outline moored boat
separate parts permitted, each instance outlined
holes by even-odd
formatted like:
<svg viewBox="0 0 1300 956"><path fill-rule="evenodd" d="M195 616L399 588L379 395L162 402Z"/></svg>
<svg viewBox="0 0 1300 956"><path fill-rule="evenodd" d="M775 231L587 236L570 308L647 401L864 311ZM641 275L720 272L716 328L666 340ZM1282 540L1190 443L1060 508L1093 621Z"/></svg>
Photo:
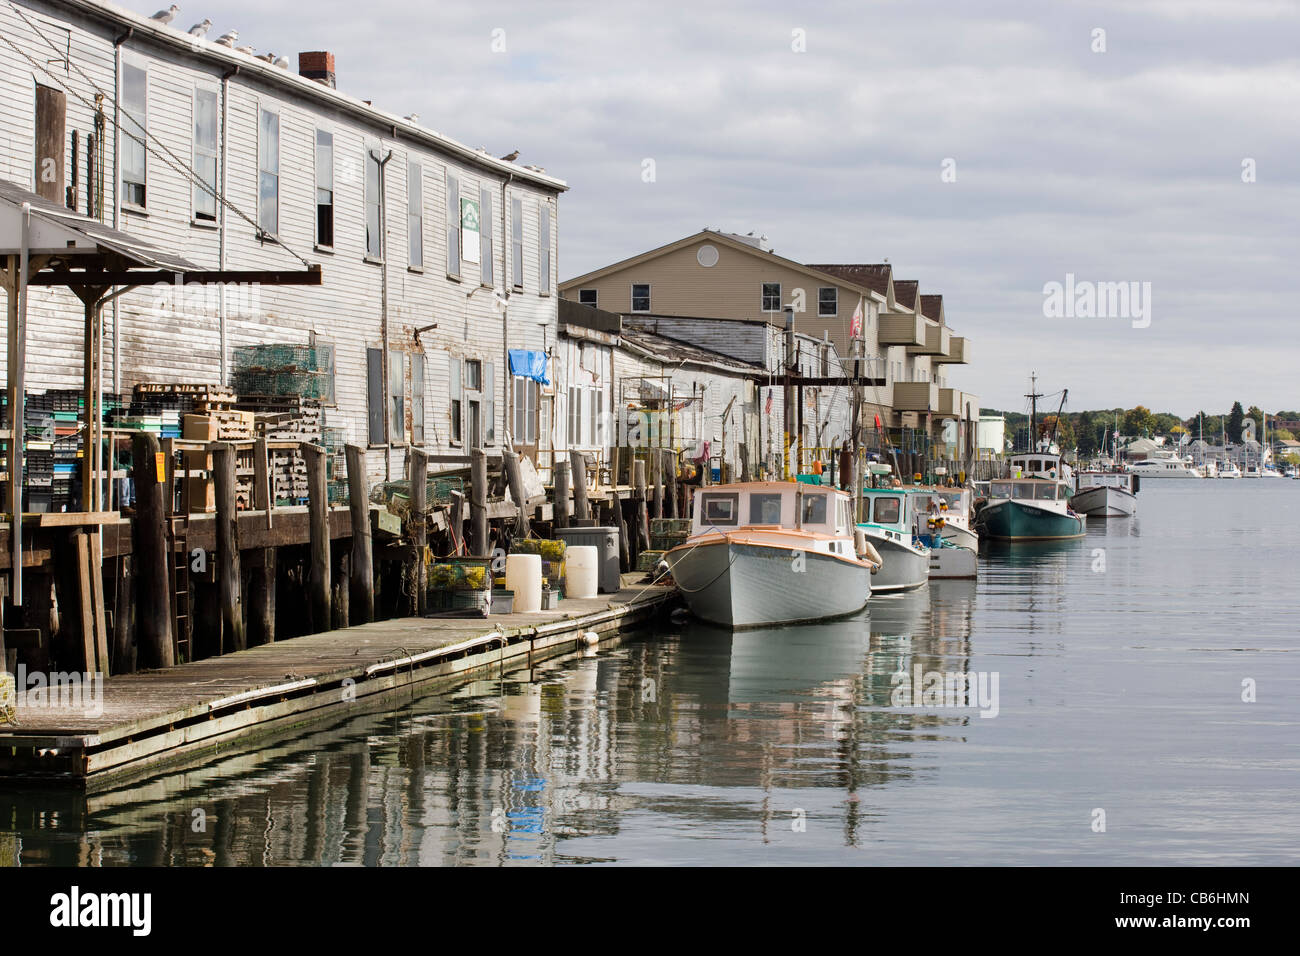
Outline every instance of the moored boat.
<svg viewBox="0 0 1300 956"><path fill-rule="evenodd" d="M747 482L701 488L695 498L691 533L685 542L663 556L690 610L704 621L736 629L818 621L856 613L865 606L872 591L872 573L880 564L856 550L850 496L843 490L786 482Z"/></svg>
<svg viewBox="0 0 1300 956"><path fill-rule="evenodd" d="M858 531L863 534L881 557L882 566L872 579L872 591L903 591L918 588L927 583L930 563L929 548L920 543L915 536L915 512L911 496L905 489L872 489L863 490L863 520L857 524Z"/></svg>
<svg viewBox="0 0 1300 956"><path fill-rule="evenodd" d="M1084 518L1073 510L1068 503L1070 488L1064 476L1070 472L1056 453L1034 452L1012 457L1010 462L1012 478L990 480L988 498L978 513L976 527L983 536L996 540L1013 541L1053 540L1083 537L1085 533Z"/></svg>
<svg viewBox="0 0 1300 956"><path fill-rule="evenodd" d="M1127 516L1136 513L1137 494L1140 487L1140 477L1131 473L1095 471L1082 471L1075 474L1075 492L1069 499L1069 505L1074 511L1087 516L1108 517Z"/></svg>

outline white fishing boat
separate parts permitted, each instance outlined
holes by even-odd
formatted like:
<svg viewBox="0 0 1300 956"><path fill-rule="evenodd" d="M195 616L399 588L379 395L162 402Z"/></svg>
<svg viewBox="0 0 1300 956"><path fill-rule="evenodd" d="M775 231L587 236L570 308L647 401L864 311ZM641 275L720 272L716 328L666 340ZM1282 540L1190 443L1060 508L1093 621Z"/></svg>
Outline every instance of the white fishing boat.
<svg viewBox="0 0 1300 956"><path fill-rule="evenodd" d="M979 534L972 528L973 489L938 486L914 486L908 489L920 521L924 521L927 514L936 514L943 518L941 533L944 540L956 546L977 551L979 546Z"/></svg>
<svg viewBox="0 0 1300 956"><path fill-rule="evenodd" d="M1141 478L1137 474L1121 472L1088 470L1075 473L1075 492L1069 499L1070 507L1078 513L1088 516L1107 517L1128 516L1135 513Z"/></svg>
<svg viewBox="0 0 1300 956"><path fill-rule="evenodd" d="M818 621L856 613L864 607L872 591L872 572L880 568L879 556L855 545L852 501L845 490L789 482L748 482L707 487L696 493L691 533L686 541L663 556L692 613L706 621L735 629Z"/></svg>
<svg viewBox="0 0 1300 956"><path fill-rule="evenodd" d="M911 496L906 490L868 488L862 492L862 513L865 520L857 524L858 533L864 535L880 556L883 565L871 580L873 592L905 591L921 587L927 583L929 574L930 549L915 539L916 515Z"/></svg>
<svg viewBox="0 0 1300 956"><path fill-rule="evenodd" d="M1232 461L1228 459L1221 459L1216 462L1216 477L1227 479L1240 479L1242 475L1241 469Z"/></svg>

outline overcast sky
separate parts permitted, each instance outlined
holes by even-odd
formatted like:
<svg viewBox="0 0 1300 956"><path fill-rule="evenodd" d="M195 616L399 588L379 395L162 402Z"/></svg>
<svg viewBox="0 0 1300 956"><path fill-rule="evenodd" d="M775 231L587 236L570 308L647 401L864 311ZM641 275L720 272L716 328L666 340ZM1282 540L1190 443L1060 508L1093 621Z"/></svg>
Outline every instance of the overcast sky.
<svg viewBox="0 0 1300 956"><path fill-rule="evenodd" d="M971 341L973 363L950 372L951 385L979 394L982 406L1020 409L1031 369L1046 392L1069 386L1071 409L1142 405L1182 413L1225 410L1234 399L1271 410L1300 407L1299 257L1300 171L1300 3L1293 0L1049 0L780 3L624 3L451 0L424 5L386 0L315 0L310 6L250 0L206 0L201 8L182 3L179 27L210 16L213 38L233 26L243 42L280 53L332 49L339 88L467 143L547 168L572 186L560 203L560 275L565 279L710 227L768 235L778 253L803 262L892 262L898 278L918 279L923 293L943 293L948 324ZM1069 273L1080 281L1151 283L1150 326L1134 329L1132 318L1044 317L1044 287ZM152 14L157 0L132 0L131 9ZM655 182L642 182L645 158L655 160ZM942 179L946 159L955 161L955 182ZM492 52L496 30L504 31L505 52ZM1256 181L1243 183L1243 163L1250 160Z"/></svg>

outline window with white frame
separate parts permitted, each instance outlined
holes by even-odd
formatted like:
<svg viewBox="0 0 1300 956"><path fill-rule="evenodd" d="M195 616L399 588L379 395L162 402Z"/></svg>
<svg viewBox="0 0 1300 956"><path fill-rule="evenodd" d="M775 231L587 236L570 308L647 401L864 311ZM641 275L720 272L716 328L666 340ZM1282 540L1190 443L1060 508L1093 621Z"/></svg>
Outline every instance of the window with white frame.
<svg viewBox="0 0 1300 956"><path fill-rule="evenodd" d="M459 276L461 269L461 245L460 189L458 177L448 170L446 176L446 232L447 254L446 268L449 275Z"/></svg>
<svg viewBox="0 0 1300 956"><path fill-rule="evenodd" d="M492 193L488 187L480 187L480 215L479 219L480 227L480 281L483 286L490 287L494 285L494 266L492 220Z"/></svg>
<svg viewBox="0 0 1300 956"><path fill-rule="evenodd" d="M512 286L517 289L524 289L524 275L523 252L524 245L523 234L522 198L512 197L510 213L511 217L511 276Z"/></svg>
<svg viewBox="0 0 1300 956"><path fill-rule="evenodd" d="M537 442L540 392L539 385L535 380L516 376L513 381L514 403L514 420L513 439L516 444L533 444Z"/></svg>
<svg viewBox="0 0 1300 956"><path fill-rule="evenodd" d="M422 199L422 167L419 162L408 162L408 206L407 210L409 266L413 268L423 268Z"/></svg>
<svg viewBox="0 0 1300 956"><path fill-rule="evenodd" d="M367 148L363 157L365 172L366 240L366 257L377 260L383 257L382 190L383 165L373 150Z"/></svg>
<svg viewBox="0 0 1300 956"><path fill-rule="evenodd" d="M316 133L315 166L316 198L316 245L326 248L332 248L334 243L334 207L333 136L331 132L318 129Z"/></svg>
<svg viewBox="0 0 1300 956"><path fill-rule="evenodd" d="M215 222L217 218L217 201L216 197L218 164L217 137L217 94L215 90L196 88L194 98L193 160L196 177L193 195L194 219L205 222Z"/></svg>
<svg viewBox="0 0 1300 956"><path fill-rule="evenodd" d="M423 353L411 353L411 434L412 442L417 445L425 445L425 357Z"/></svg>
<svg viewBox="0 0 1300 956"><path fill-rule="evenodd" d="M123 70L122 113L122 144L121 173L124 203L140 207L146 206L146 159L148 75L146 69L125 62Z"/></svg>
<svg viewBox="0 0 1300 956"><path fill-rule="evenodd" d="M539 202L538 262L539 272L539 292L549 294L550 290L551 256L551 212L549 204L545 202Z"/></svg>
<svg viewBox="0 0 1300 956"><path fill-rule="evenodd" d="M278 114L262 107L259 111L258 163L259 167L258 190L258 225L266 234L275 235L279 232L278 212L279 196L280 138L280 119Z"/></svg>
<svg viewBox="0 0 1300 956"><path fill-rule="evenodd" d="M589 306L594 308L598 307L598 289L579 289L579 303L585 306Z"/></svg>
<svg viewBox="0 0 1300 956"><path fill-rule="evenodd" d="M761 290L761 308L763 312L781 312L781 283L763 282Z"/></svg>
<svg viewBox="0 0 1300 956"><path fill-rule="evenodd" d="M820 287L818 295L818 316L838 316L838 289L835 287Z"/></svg>
<svg viewBox="0 0 1300 956"><path fill-rule="evenodd" d="M634 283L631 287L631 312L645 312L647 313L651 311L651 286L647 283Z"/></svg>
<svg viewBox="0 0 1300 956"><path fill-rule="evenodd" d="M461 361L455 357L449 357L449 405L450 425L449 434L451 443L458 445L463 442L463 394L461 366Z"/></svg>

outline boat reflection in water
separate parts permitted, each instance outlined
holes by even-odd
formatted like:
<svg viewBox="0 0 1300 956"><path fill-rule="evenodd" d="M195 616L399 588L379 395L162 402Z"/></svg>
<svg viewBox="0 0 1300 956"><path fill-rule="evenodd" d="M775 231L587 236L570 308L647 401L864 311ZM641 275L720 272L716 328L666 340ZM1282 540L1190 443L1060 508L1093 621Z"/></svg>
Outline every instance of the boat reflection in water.
<svg viewBox="0 0 1300 956"><path fill-rule="evenodd" d="M691 621L675 632L642 636L568 660L466 684L453 694L418 698L390 712L360 713L285 734L154 779L90 795L10 793L0 799L0 863L84 865L546 865L560 862L745 860L783 843L791 861L816 859L819 851L871 842L869 830L900 812L878 789L936 772L922 750L941 740L960 747L974 712L896 706L891 700L898 672L968 669L974 582L943 581L923 590L872 600L870 610L834 623L730 632ZM805 835L790 829L796 808L819 822Z"/></svg>

